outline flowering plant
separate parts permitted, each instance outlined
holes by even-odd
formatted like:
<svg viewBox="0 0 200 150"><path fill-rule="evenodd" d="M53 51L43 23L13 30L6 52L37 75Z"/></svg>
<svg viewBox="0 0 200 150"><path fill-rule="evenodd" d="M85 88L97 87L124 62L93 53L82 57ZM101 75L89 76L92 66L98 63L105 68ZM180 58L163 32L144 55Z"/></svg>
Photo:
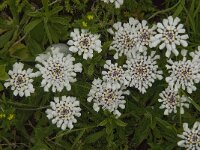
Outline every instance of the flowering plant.
<svg viewBox="0 0 200 150"><path fill-rule="evenodd" d="M143 150L170 150L175 149L200 150L200 122L199 118L200 108L200 26L199 22L200 12L200 3L196 0L167 0L147 0L143 1L135 0L52 0L5 0L0 3L0 149L16 149L47 150L84 149L126 150L130 149Z"/></svg>

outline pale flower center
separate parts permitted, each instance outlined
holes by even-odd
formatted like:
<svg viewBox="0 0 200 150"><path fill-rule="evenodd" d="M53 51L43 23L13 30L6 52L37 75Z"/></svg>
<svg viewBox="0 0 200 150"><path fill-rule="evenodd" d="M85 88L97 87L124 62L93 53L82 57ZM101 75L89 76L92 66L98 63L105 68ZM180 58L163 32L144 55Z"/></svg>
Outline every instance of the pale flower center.
<svg viewBox="0 0 200 150"><path fill-rule="evenodd" d="M117 68L118 67L114 68L108 72L108 74L111 78L115 80L116 79L120 78L122 74L123 71L121 67Z"/></svg>
<svg viewBox="0 0 200 150"><path fill-rule="evenodd" d="M182 66L181 67L178 73L179 73L179 77L180 79L185 78L183 79L188 79L192 74L191 68Z"/></svg>
<svg viewBox="0 0 200 150"><path fill-rule="evenodd" d="M144 29L140 32L139 40L142 42L148 42L150 38L150 36L148 30Z"/></svg>
<svg viewBox="0 0 200 150"><path fill-rule="evenodd" d="M51 74L52 74L53 78L57 79L63 76L63 68L65 68L58 63L54 63L56 64L53 64L53 66L50 70Z"/></svg>
<svg viewBox="0 0 200 150"><path fill-rule="evenodd" d="M27 79L24 74L18 74L14 79L16 88L17 87L21 87L25 85L27 81Z"/></svg>
<svg viewBox="0 0 200 150"><path fill-rule="evenodd" d="M132 39L127 35L125 35L124 38L124 45L125 43L126 47L130 47L128 48L133 47L134 43L135 43L133 39Z"/></svg>
<svg viewBox="0 0 200 150"><path fill-rule="evenodd" d="M63 105L64 106L60 106L57 111L59 115L59 118L65 119L69 119L72 113L72 111L70 107Z"/></svg>
<svg viewBox="0 0 200 150"><path fill-rule="evenodd" d="M113 103L113 102L116 98L116 96L114 92L110 89L106 89L104 92L102 98L104 102L105 100L105 104L106 103L109 105Z"/></svg>
<svg viewBox="0 0 200 150"><path fill-rule="evenodd" d="M16 83L19 85L20 84L24 83L24 78L22 76L18 76L17 79Z"/></svg>
<svg viewBox="0 0 200 150"><path fill-rule="evenodd" d="M80 42L80 46L81 48L86 49L90 47L91 43L91 41L89 37L85 37L81 39Z"/></svg>
<svg viewBox="0 0 200 150"><path fill-rule="evenodd" d="M175 94L173 93L169 93L169 95L167 99L167 103L168 102L170 106L176 106L177 102L177 98Z"/></svg>
<svg viewBox="0 0 200 150"><path fill-rule="evenodd" d="M200 139L199 135L195 134L197 133L192 133L189 137L189 142L192 144L200 143Z"/></svg>
<svg viewBox="0 0 200 150"><path fill-rule="evenodd" d="M140 64L140 63L136 65L134 75L138 76L139 77L143 76L141 77L147 77L148 75L148 71L149 73L147 65L143 64L144 63Z"/></svg>
<svg viewBox="0 0 200 150"><path fill-rule="evenodd" d="M168 30L164 33L164 37L170 42L174 42L175 38L176 40L176 35L174 31L172 30Z"/></svg>

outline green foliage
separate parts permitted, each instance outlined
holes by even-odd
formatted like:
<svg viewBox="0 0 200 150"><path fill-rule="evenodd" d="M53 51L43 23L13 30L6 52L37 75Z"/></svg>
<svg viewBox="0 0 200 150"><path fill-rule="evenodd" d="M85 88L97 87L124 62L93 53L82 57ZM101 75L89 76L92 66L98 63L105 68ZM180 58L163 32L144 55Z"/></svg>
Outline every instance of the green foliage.
<svg viewBox="0 0 200 150"><path fill-rule="evenodd" d="M126 107L121 116L118 120L110 113L102 110L97 113L92 109L92 104L87 103L87 95L90 89L92 80L101 76L102 68L107 58L112 59L113 51L109 51L109 47L112 41L112 37L108 34L107 29L111 27L115 22L119 21L126 22L130 16L141 20L145 19L151 22L156 22L169 15L179 16L182 20L190 37L190 51L200 43L200 5L199 0L166 0L162 5L162 10L155 5L153 0L125 0L120 9L114 9L113 4L107 4L99 0L32 0L5 0L0 3L0 149L13 149L22 150L26 149L35 150L71 150L116 149L118 150L141 149L147 144L148 149L157 150L165 149L163 150L179 149L176 147L178 139L176 135L182 131L182 123L187 122L192 125L199 116L200 108L200 88L192 95L188 95L191 100L191 108L183 115L178 114L167 117L163 116L163 111L159 109L159 105L157 101L158 95L166 86L165 81L157 82L143 95L139 93L136 89L130 89L131 93L127 98ZM52 94L44 92L40 86L40 81L35 81L37 86L36 91L30 98L26 98L14 97L12 91L5 89L3 85L4 81L9 77L7 73L15 62L22 61L28 66L35 66L34 58L43 51L50 45L61 42L66 43L69 39L70 32L75 28L82 28L90 30L93 33L101 34L102 50L100 54L94 52L94 58L87 60L83 60L80 56L73 54L77 62L83 63L83 74L78 77L77 82L72 84L72 91ZM53 97L64 95L76 96L81 101L82 115L73 129L62 131L50 122L45 115L45 111ZM166 60L162 58L159 62L159 68L165 68L165 64ZM122 65L126 59L122 56L117 62ZM163 52L158 51L162 57ZM163 73L166 77L166 72Z"/></svg>

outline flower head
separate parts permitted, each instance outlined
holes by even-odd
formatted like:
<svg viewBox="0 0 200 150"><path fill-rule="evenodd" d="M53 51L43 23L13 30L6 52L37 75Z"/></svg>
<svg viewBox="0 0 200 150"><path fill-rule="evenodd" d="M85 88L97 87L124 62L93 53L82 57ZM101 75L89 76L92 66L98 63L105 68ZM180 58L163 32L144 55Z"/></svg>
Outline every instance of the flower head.
<svg viewBox="0 0 200 150"><path fill-rule="evenodd" d="M146 50L147 50L147 46L149 46L151 49L152 45L152 41L153 43L152 39L156 33L155 31L156 27L155 25L150 28L149 27L147 24L147 21L146 20L142 20L142 22L137 25L136 28L136 37L135 35L136 48L139 49L140 52L142 52Z"/></svg>
<svg viewBox="0 0 200 150"><path fill-rule="evenodd" d="M196 52L191 52L189 53L190 55L193 59L192 58L193 62L194 62L198 64L200 68L200 46L198 46L198 50L194 51Z"/></svg>
<svg viewBox="0 0 200 150"><path fill-rule="evenodd" d="M91 34L91 33L87 31L89 30L81 29L81 33L79 29L74 29L74 32L71 32L70 36L72 39L73 40L69 40L67 44L70 46L69 49L71 51L74 53L78 52L79 55L82 55L83 53L83 58L85 59L92 58L93 56L93 52L95 51L99 53L102 51L101 47L101 41L99 39L100 36L95 34Z"/></svg>
<svg viewBox="0 0 200 150"><path fill-rule="evenodd" d="M158 70L158 66L156 62L156 60L160 58L159 55L155 55L155 51L152 51L150 56L147 56L147 52L142 53L138 53L135 55L134 55L127 60L125 66L124 64L124 68L127 68L126 73L126 74L130 74L126 76L127 79L130 83L131 88L133 86L138 89L141 93L145 93L147 88L152 86L152 83L154 83L156 79L162 80L162 71L160 71Z"/></svg>
<svg viewBox="0 0 200 150"><path fill-rule="evenodd" d="M75 58L68 54L65 57L65 54L60 52L59 49L60 48L54 48L56 49L51 51L53 52L49 52L45 54L42 54L37 57L36 56L36 61L40 63L36 65L36 68L38 68L42 75L43 79L41 83L41 86L44 87L44 91L49 91L50 87L52 87L52 91L55 92L57 91L61 92L65 86L68 91L72 90L71 89L71 87L70 83L72 83L76 81L76 72L82 72L82 67L81 63L78 63L74 64Z"/></svg>
<svg viewBox="0 0 200 150"><path fill-rule="evenodd" d="M113 64L112 64L111 60L107 60L105 66L104 64L104 68L107 70L102 71L103 79L103 80L109 84L113 85L113 89L114 87L119 88L124 85L127 85L128 83L128 82L125 77L126 76L125 72L121 66L117 66L119 65L117 63Z"/></svg>
<svg viewBox="0 0 200 150"><path fill-rule="evenodd" d="M101 106L102 108L102 109L110 111L108 112L113 112L114 116L115 114L117 118L118 117L122 114L118 111L119 106L122 109L126 108L125 107L125 103L126 103L124 95L128 95L129 93L130 92L123 87L117 88L115 87L114 89L112 86L108 86L106 82L103 82L103 81L99 79L95 79L92 84L92 86L90 92L89 92L87 101L89 102L93 101L94 102L93 107L94 110L98 112Z"/></svg>
<svg viewBox="0 0 200 150"><path fill-rule="evenodd" d="M16 96L19 95L21 97L25 96L26 97L30 96L31 93L34 93L35 90L32 84L33 80L32 78L36 77L40 74L38 72L34 73L32 72L33 70L31 69L23 70L24 66L25 65L19 62L19 63L16 62L13 66L13 70L9 70L8 75L9 73L10 78L4 83L4 85L6 88L10 86L11 86L11 90L15 91L12 93Z"/></svg>
<svg viewBox="0 0 200 150"><path fill-rule="evenodd" d="M51 109L47 109L46 112L48 119L52 119L52 123L57 125L58 128L62 127L60 128L63 130L65 130L67 128L72 129L73 127L73 123L76 123L77 121L75 117L80 117L81 115L80 110L81 112L81 108L78 106L80 106L79 101L77 101L75 97L69 97L71 96L65 97L67 96L62 96L61 100L57 97L54 98L54 101L50 102Z"/></svg>
<svg viewBox="0 0 200 150"><path fill-rule="evenodd" d="M104 1L106 3L110 3L108 2L113 3L115 4L115 8L121 8L119 7L123 4L124 0L101 0Z"/></svg>
<svg viewBox="0 0 200 150"><path fill-rule="evenodd" d="M168 65L166 65L167 69L169 70L170 76L166 78L166 82L177 91L179 89L187 90L188 93L191 93L196 90L196 86L195 88L194 83L199 83L200 79L200 69L198 65L198 64L193 61L189 60L186 59L186 55L187 51L183 50L182 49L183 60L177 61L168 60Z"/></svg>
<svg viewBox="0 0 200 150"><path fill-rule="evenodd" d="M179 53L176 47L176 45L181 45L184 47L186 47L188 44L186 40L189 38L187 34L185 34L185 29L183 28L183 24L179 24L180 20L178 17L174 18L171 16L170 15L167 19L163 19L163 23L157 23L157 29L158 35L157 33L153 39L153 46L157 46L160 43L159 49L164 49L166 46L167 50L166 53L166 57L170 57L172 51L176 56L179 54Z"/></svg>
<svg viewBox="0 0 200 150"><path fill-rule="evenodd" d="M177 146L183 147L187 150L196 150L200 149L200 122L195 122L192 128L193 129L188 128L188 123L183 123L183 126L184 132L181 134L176 135L182 139L182 140L177 143L179 145Z"/></svg>
<svg viewBox="0 0 200 150"><path fill-rule="evenodd" d="M164 114L164 115L168 115L173 112L176 113L177 113L177 107L180 107L180 113L183 114L184 114L184 107L189 108L189 103L190 101L184 96L180 97L178 94L178 91L173 90L171 87L166 88L162 93L159 94L159 95L161 98L157 100L162 103L160 107L160 109L165 109Z"/></svg>
<svg viewBox="0 0 200 150"><path fill-rule="evenodd" d="M119 56L123 56L121 55L123 54L127 56L129 56L131 53L134 54L139 50L136 47L135 35L136 29L135 30L137 23L138 25L139 21L133 18L129 18L129 22L127 23L122 24L121 22L118 22L113 25L114 30L112 29L108 29L108 32L114 35L113 40L110 47L110 50L115 50L116 52L116 54L114 56L115 59L118 59Z"/></svg>

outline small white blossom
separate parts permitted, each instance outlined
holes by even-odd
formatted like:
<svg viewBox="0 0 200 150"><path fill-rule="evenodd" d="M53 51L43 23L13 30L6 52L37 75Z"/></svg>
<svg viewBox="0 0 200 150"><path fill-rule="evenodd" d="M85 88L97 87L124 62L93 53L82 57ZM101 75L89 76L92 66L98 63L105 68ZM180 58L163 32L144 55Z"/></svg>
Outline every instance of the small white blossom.
<svg viewBox="0 0 200 150"><path fill-rule="evenodd" d="M170 74L170 76L168 77L166 77L166 82L177 91L179 89L187 90L188 93L191 93L196 90L196 87L194 85L195 83L199 83L200 79L200 70L198 64L193 61L189 60L186 59L186 55L187 51L183 50L182 49L183 60L177 61L168 60L168 65L166 65L167 69Z"/></svg>
<svg viewBox="0 0 200 150"><path fill-rule="evenodd" d="M124 0L102 0L103 2L107 3L111 2L109 3L114 3L115 4L115 8L121 8L119 7L123 4Z"/></svg>
<svg viewBox="0 0 200 150"><path fill-rule="evenodd" d="M139 21L133 18L129 18L129 22L127 23L122 24L121 22L118 22L113 25L113 29L108 29L108 31L109 33L114 35L113 40L110 47L110 50L115 50L116 52L116 54L114 56L115 59L118 59L119 56L122 56L122 54L129 56L131 54L135 55L134 54L139 50L136 47L136 43L135 39L136 29L135 30L137 23L138 25Z"/></svg>
<svg viewBox="0 0 200 150"><path fill-rule="evenodd" d="M170 87L167 88L161 93L158 95L162 98L157 100L162 103L160 107L160 109L165 109L164 111L164 115L168 115L173 112L173 113L177 113L177 107L180 107L180 113L183 114L184 114L184 107L187 108L189 108L189 105L190 101L184 96L180 97L178 94L178 91L176 91Z"/></svg>
<svg viewBox="0 0 200 150"><path fill-rule="evenodd" d="M183 128L184 132L181 134L176 135L182 139L182 140L177 143L178 145L179 146L185 148L187 150L200 150L200 122L196 121L198 122L195 122L192 128L193 129L188 128L188 123L183 123Z"/></svg>
<svg viewBox="0 0 200 150"><path fill-rule="evenodd" d="M128 83L128 82L125 77L128 74L125 74L125 72L121 66L117 66L119 65L117 63L113 64L112 64L111 60L107 60L105 66L104 64L104 69L105 67L106 71L102 71L102 73L103 77L102 77L104 81L111 85L113 85L113 88L119 88L124 85L127 85Z"/></svg>
<svg viewBox="0 0 200 150"><path fill-rule="evenodd" d="M124 68L127 68L126 73L130 75L125 76L130 83L130 87L134 87L133 86L139 90L140 92L144 94L148 88L152 86L152 83L154 83L156 79L162 80L162 71L158 70L158 66L156 60L160 58L160 56L159 55L155 55L155 51L152 51L150 56L147 55L147 52L139 53L138 53L135 55L134 55L127 60L125 66L124 64Z"/></svg>
<svg viewBox="0 0 200 150"><path fill-rule="evenodd" d="M136 44L136 48L139 49L140 52L142 52L146 50L147 50L147 46L150 46L148 47L152 48L152 42L153 42L152 40L154 36L156 33L155 31L156 27L154 24L150 29L148 25L147 26L147 22L146 20L142 20L142 22L137 25L136 28L136 35L135 40Z"/></svg>
<svg viewBox="0 0 200 150"><path fill-rule="evenodd" d="M65 130L67 128L72 129L73 127L73 123L76 123L77 121L78 120L74 117L80 117L81 115L80 111L81 111L80 105L78 99L77 101L75 97L69 97L71 96L65 97L67 96L62 96L61 100L57 97L54 98L54 101L50 102L50 105L51 109L47 109L46 112L48 119L52 119L52 123L57 125L57 127L63 129L61 130Z"/></svg>
<svg viewBox="0 0 200 150"><path fill-rule="evenodd" d="M16 62L13 66L13 70L9 70L8 75L9 73L10 78L5 81L4 85L6 88L10 86L11 86L11 90L15 91L12 93L16 96L19 95L21 97L25 96L26 97L30 96L31 93L34 93L35 90L32 84L33 80L32 78L37 77L39 74L39 72L33 73L33 69L31 69L23 70L24 66L24 64L19 62L19 63Z"/></svg>
<svg viewBox="0 0 200 150"><path fill-rule="evenodd" d="M198 46L198 50L197 50L194 52L190 52L190 56L194 59L192 59L195 64L196 62L200 69L200 46Z"/></svg>
<svg viewBox="0 0 200 150"><path fill-rule="evenodd" d="M117 118L118 117L122 114L118 111L119 106L122 110L123 108L124 110L126 101L125 100L125 96L123 95L128 95L129 93L130 92L123 87L117 88L113 88L113 86L108 86L106 82L103 82L103 81L99 79L95 79L92 84L92 86L88 95L88 97L87 101L89 102L93 101L93 109L98 112L100 109L101 106L102 108L102 109L110 111L108 112L113 112L114 116L115 114Z"/></svg>
<svg viewBox="0 0 200 150"><path fill-rule="evenodd" d="M92 58L93 56L93 52L95 51L99 53L102 51L101 41L99 39L100 35L95 34L91 34L91 33L87 31L89 30L81 29L81 33L79 29L74 29L74 32L71 32L70 36L72 39L73 40L69 40L67 44L70 46L69 49L71 51L74 53L78 52L79 55L82 55L83 53L83 58L85 59Z"/></svg>
<svg viewBox="0 0 200 150"><path fill-rule="evenodd" d="M159 49L164 49L166 46L167 50L166 53L166 57L170 57L172 51L176 57L179 53L179 52L176 47L176 45L182 45L183 47L187 47L188 45L187 41L186 40L190 37L186 34L185 33L185 29L183 28L183 24L179 24L180 20L178 17L174 18L171 16L170 15L167 19L163 19L163 22L161 23L157 23L157 30L158 34L156 34L154 38L152 40L154 41L152 46L156 47L159 43Z"/></svg>
<svg viewBox="0 0 200 150"><path fill-rule="evenodd" d="M66 54L59 52L59 48L54 48L56 49L51 51L53 52L49 52L45 54L40 54L37 58L36 56L36 61L40 63L36 65L36 68L38 68L42 75L43 79L41 83L41 86L44 87L44 91L48 92L51 87L53 92L59 91L60 93L64 88L65 86L68 91L72 90L71 89L71 87L70 83L76 82L76 72L82 72L82 65L83 64L79 63L74 64L75 58L71 56L71 54L64 55Z"/></svg>

